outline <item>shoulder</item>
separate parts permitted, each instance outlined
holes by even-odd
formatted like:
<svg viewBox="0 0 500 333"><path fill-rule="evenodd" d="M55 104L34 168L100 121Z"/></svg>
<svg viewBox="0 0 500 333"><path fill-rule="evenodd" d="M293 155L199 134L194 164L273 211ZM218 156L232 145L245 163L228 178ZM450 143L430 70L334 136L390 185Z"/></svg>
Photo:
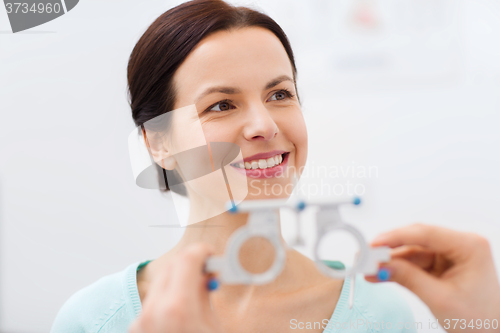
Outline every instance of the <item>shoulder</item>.
<svg viewBox="0 0 500 333"><path fill-rule="evenodd" d="M105 276L88 286L78 291L74 294L63 304L56 317L52 326L51 333L74 332L97 332L104 333L103 326L114 326L113 331L122 331L115 328L123 326L125 332L130 322L135 318L135 312L134 305L131 299L129 289L130 282L135 283L135 278L133 281L129 281L132 272L136 270L138 263L129 265L126 269L119 272Z"/></svg>
<svg viewBox="0 0 500 333"><path fill-rule="evenodd" d="M389 332L394 333L398 332L413 333L417 332L414 322L413 314L410 307L392 283L371 283L365 280L363 276L358 275L355 281L353 309L349 309L348 300L351 281L347 278L342 290L341 299L339 299L340 312L338 317L339 325L344 324L351 328L356 328L363 332Z"/></svg>

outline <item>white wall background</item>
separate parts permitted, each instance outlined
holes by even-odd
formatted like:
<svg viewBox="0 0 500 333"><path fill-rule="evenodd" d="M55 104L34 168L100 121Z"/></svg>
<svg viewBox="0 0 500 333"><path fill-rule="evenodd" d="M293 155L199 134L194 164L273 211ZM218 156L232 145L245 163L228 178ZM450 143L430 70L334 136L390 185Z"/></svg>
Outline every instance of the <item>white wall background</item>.
<svg viewBox="0 0 500 333"><path fill-rule="evenodd" d="M289 36L296 55L299 89L309 133L309 166L312 171L321 165L349 168L376 167L378 172L367 178L347 176L323 178L312 175L301 180L304 187L350 183L362 185L366 191L362 208L342 211L346 220L359 227L369 240L380 232L419 221L479 233L490 239L498 268L500 263L500 195L500 100L500 2L493 0L454 0L306 1L274 0L270 1L237 1L261 8L278 22ZM11 34L5 10L0 9L0 198L0 332L47 333L59 308L71 294L101 277L122 269L132 262L156 257L171 248L182 235L182 229L149 227L160 224L177 224L177 217L170 202L156 191L143 190L134 185L128 159L127 137L133 126L126 98L126 68L128 57L136 41L154 19L181 1L81 1L69 14L25 32ZM432 317L426 306L403 288L399 288L411 304L417 321L428 322ZM294 230L285 216L282 230L288 238ZM308 226L304 233L311 235L312 227Z"/></svg>

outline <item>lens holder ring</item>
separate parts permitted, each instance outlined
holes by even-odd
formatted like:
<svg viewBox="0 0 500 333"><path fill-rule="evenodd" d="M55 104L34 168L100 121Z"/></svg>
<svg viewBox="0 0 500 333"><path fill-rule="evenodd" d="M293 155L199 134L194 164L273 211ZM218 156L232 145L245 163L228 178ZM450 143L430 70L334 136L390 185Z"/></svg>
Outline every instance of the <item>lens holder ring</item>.
<svg viewBox="0 0 500 333"><path fill-rule="evenodd" d="M229 237L225 250L224 255L220 257L212 257L207 260L206 271L219 271L221 282L228 284L265 284L274 280L282 271L286 261L286 251L281 242L279 231L278 216L278 210L261 210L251 213L247 225L239 228ZM272 266L264 272L256 274L247 271L241 264L239 260L239 252L241 248L246 241L256 237L264 238L270 242L274 249L275 253L275 257Z"/></svg>
<svg viewBox="0 0 500 333"><path fill-rule="evenodd" d="M357 229L349 225L341 223L343 224L323 227L318 227L317 235L317 239L314 246L314 251L315 259L318 269L324 274L336 279L342 279L360 272L364 266L364 262L366 261L366 254L369 249L367 244L363 237ZM345 231L354 236L359 246L359 251L353 265L348 269L341 271L330 268L321 261L319 254L319 246L323 238L327 235L339 231Z"/></svg>

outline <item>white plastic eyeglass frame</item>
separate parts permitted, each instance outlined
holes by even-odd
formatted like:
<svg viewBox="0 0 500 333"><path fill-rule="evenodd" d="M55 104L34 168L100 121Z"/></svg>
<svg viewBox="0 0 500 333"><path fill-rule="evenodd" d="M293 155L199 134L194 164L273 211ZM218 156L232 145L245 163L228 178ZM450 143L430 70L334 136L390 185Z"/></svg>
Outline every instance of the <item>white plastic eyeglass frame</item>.
<svg viewBox="0 0 500 333"><path fill-rule="evenodd" d="M386 247L370 248L358 229L342 221L338 209L341 205L352 204L357 205L361 202L358 197L351 200L337 201L319 201L309 202L301 201L289 202L285 199L255 200L243 202L235 206L228 204L228 210L233 213L250 212L247 224L234 232L230 237L227 243L224 255L220 256L213 256L208 258L205 267L205 272L219 272L218 277L222 284L265 284L271 282L282 272L286 259L286 251L280 239L279 220L279 208L285 208L290 209L297 214L310 207L318 208L316 215L316 229L317 235L314 246L314 259L319 270L325 275L335 279L351 278L351 284L349 302L349 308L352 308L354 293L355 274L373 275L377 274L379 263L390 261L390 248ZM342 230L348 232L358 241L359 249L355 263L348 270L335 270L325 265L319 258L319 245L323 237L327 234ZM275 260L269 269L262 273L254 274L249 272L242 267L238 256L242 245L252 237L261 237L266 239L273 245L275 252ZM294 245L299 245L301 241L299 234Z"/></svg>

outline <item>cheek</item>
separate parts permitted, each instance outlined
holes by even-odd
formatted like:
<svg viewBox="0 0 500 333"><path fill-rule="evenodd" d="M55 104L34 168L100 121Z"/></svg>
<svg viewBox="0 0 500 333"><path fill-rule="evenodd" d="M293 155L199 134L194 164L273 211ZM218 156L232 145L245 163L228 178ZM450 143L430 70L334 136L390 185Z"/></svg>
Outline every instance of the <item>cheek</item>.
<svg viewBox="0 0 500 333"><path fill-rule="evenodd" d="M294 131L297 135L297 139L305 150L306 150L307 153L307 148L308 138L306 125L303 117L301 117L301 121L300 121L296 123L296 127Z"/></svg>
<svg viewBox="0 0 500 333"><path fill-rule="evenodd" d="M181 119L176 119L173 123L173 129L169 138L170 140L172 152L174 153L186 151L193 148L202 146L206 145L206 140L205 135L203 129L199 120Z"/></svg>
<svg viewBox="0 0 500 333"><path fill-rule="evenodd" d="M203 128L204 136L207 142L237 142L238 136L241 132L238 126L233 122L214 122L212 123L207 123L203 124Z"/></svg>
<svg viewBox="0 0 500 333"><path fill-rule="evenodd" d="M296 150L296 163L298 167L305 165L307 157L308 147L308 138L306 126L302 113L301 113L295 117L290 117L290 121L287 122L286 133L287 139L291 141L294 145Z"/></svg>

